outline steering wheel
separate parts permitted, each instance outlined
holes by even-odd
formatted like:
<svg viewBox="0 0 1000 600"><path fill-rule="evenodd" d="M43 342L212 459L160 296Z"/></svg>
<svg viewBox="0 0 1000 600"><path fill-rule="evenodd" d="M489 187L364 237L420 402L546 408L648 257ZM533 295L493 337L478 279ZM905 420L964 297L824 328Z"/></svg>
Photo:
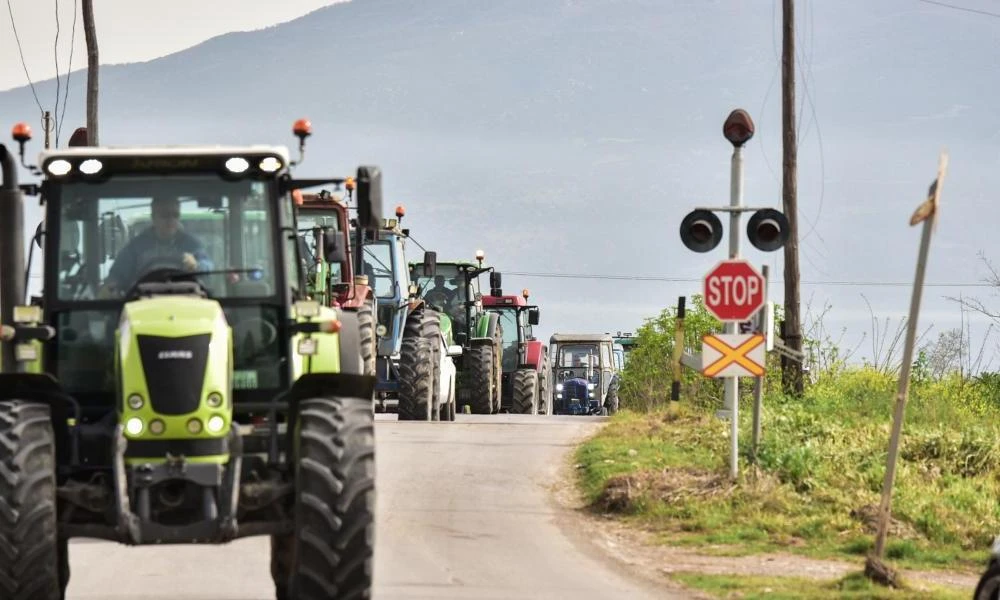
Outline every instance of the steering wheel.
<svg viewBox="0 0 1000 600"><path fill-rule="evenodd" d="M424 299L426 303L444 307L448 302L448 295L443 291L435 289L426 294Z"/></svg>
<svg viewBox="0 0 1000 600"><path fill-rule="evenodd" d="M126 299L138 296L138 287L144 283L163 281L170 277L182 277L196 282L207 294L207 289L196 279L190 276L191 271L183 268L182 256L172 256L168 257L158 256L144 262L139 271L143 273L125 294Z"/></svg>

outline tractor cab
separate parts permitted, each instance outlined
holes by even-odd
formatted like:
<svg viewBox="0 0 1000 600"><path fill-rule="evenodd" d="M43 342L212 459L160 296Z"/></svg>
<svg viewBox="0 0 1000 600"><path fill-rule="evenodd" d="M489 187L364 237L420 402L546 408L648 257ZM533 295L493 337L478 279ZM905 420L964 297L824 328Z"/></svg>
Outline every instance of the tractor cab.
<svg viewBox="0 0 1000 600"><path fill-rule="evenodd" d="M533 336L532 327L539 323L539 307L528 304L529 291L525 289L520 296L493 294L483 298L483 305L487 311L498 315L502 341L501 366L502 371L501 408L515 413L544 414L548 412L548 391L549 373L547 347Z"/></svg>
<svg viewBox="0 0 1000 600"><path fill-rule="evenodd" d="M555 382L555 392L553 402L556 414L608 414L617 410L617 369L613 354L613 337L607 334L553 334L550 340L550 346L555 346L553 366Z"/></svg>

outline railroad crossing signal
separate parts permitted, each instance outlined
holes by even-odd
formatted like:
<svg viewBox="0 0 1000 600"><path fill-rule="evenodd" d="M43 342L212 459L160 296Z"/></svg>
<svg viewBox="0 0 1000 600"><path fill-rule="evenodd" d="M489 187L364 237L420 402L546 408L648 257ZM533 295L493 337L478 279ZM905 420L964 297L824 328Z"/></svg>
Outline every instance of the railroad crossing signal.
<svg viewBox="0 0 1000 600"><path fill-rule="evenodd" d="M706 309L723 322L741 322L747 320L762 308L765 302L765 281L763 277L749 261L740 259L732 259L719 262L704 278L704 299Z"/></svg>
<svg viewBox="0 0 1000 600"><path fill-rule="evenodd" d="M707 377L719 378L730 377L760 377L764 375L766 357L764 336L760 334L711 334L703 337L702 358L702 373Z"/></svg>

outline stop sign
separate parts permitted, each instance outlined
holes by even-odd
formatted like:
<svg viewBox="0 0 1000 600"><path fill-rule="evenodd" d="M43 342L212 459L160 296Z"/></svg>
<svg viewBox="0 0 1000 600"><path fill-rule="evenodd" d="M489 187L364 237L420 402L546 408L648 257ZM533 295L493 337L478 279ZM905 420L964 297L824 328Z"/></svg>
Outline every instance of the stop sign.
<svg viewBox="0 0 1000 600"><path fill-rule="evenodd" d="M718 263L706 276L704 282L704 298L706 309L723 322L733 321L737 322L746 321L765 304L765 280L749 261L738 259L731 259Z"/></svg>

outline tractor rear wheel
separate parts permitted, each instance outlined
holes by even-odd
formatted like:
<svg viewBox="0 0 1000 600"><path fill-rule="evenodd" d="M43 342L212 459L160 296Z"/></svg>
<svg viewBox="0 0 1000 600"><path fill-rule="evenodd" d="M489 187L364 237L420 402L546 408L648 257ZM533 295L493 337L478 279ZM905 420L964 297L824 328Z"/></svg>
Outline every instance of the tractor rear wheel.
<svg viewBox="0 0 1000 600"><path fill-rule="evenodd" d="M0 596L6 600L62 600L69 579L68 548L66 542L58 537L56 512L55 439L48 406L36 403L19 401L0 401Z"/></svg>
<svg viewBox="0 0 1000 600"><path fill-rule="evenodd" d="M433 351L429 341L425 336L425 313L419 308L408 316L404 330L398 367L399 375L398 414L399 420L432 420L432 411L434 395L434 380Z"/></svg>
<svg viewBox="0 0 1000 600"><path fill-rule="evenodd" d="M363 366L363 375L370 376L375 376L376 372L376 348L375 327L374 300L369 298L360 306L357 312L359 322L360 342L360 347Z"/></svg>
<svg viewBox="0 0 1000 600"><path fill-rule="evenodd" d="M433 372L431 411L431 420L439 420L441 405L448 400L441 397L440 389L442 347L442 339L439 312L425 308L423 318L423 335L427 338L431 348Z"/></svg>
<svg viewBox="0 0 1000 600"><path fill-rule="evenodd" d="M539 401L539 414L549 415L552 414L552 400L550 386L551 369L548 358L547 352L543 353L542 369L539 373Z"/></svg>
<svg viewBox="0 0 1000 600"><path fill-rule="evenodd" d="M538 407L539 401L538 394L538 372L533 369L519 369L513 373L512 381L513 385L512 412L518 414L527 414L534 415L538 414Z"/></svg>
<svg viewBox="0 0 1000 600"><path fill-rule="evenodd" d="M616 376L610 385L605 404L608 414L612 415L617 413L619 409L619 401L618 390L620 386L618 377Z"/></svg>
<svg viewBox="0 0 1000 600"><path fill-rule="evenodd" d="M374 544L375 478L374 453L374 418L367 402L338 398L314 398L300 402L295 463L295 531L294 535L272 538L272 574L283 569L287 577L275 576L278 600L326 600L330 598L361 598L370 596L372 587Z"/></svg>
<svg viewBox="0 0 1000 600"><path fill-rule="evenodd" d="M468 353L468 361L467 365L469 386L471 390L470 402L472 414L493 414L493 397L495 393L494 366L494 358L491 346L479 345L471 348Z"/></svg>

